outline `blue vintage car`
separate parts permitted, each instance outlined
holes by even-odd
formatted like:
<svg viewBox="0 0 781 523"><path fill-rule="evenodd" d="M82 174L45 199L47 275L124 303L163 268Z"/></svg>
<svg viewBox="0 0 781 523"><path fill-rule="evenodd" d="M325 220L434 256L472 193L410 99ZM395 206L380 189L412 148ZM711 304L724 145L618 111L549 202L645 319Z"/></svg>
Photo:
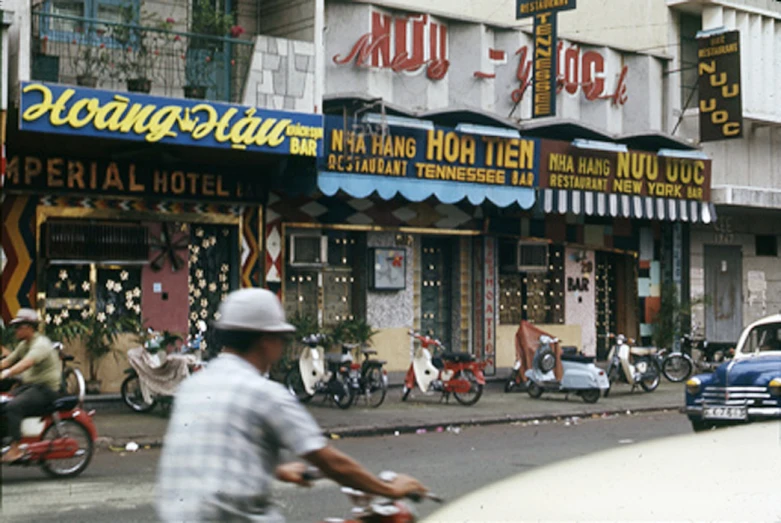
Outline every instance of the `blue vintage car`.
<svg viewBox="0 0 781 523"><path fill-rule="evenodd" d="M686 412L695 431L704 430L714 426L766 419L781 419L781 314L764 318L748 326L741 335L734 358L718 367L715 372L692 377L686 384Z"/></svg>

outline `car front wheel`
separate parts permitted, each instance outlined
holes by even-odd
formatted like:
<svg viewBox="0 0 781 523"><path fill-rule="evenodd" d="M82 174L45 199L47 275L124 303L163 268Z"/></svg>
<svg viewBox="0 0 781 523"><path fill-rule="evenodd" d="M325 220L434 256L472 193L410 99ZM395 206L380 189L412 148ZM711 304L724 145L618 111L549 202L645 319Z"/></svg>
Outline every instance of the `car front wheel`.
<svg viewBox="0 0 781 523"><path fill-rule="evenodd" d="M690 419L694 433L706 431L712 428L714 426L702 420Z"/></svg>

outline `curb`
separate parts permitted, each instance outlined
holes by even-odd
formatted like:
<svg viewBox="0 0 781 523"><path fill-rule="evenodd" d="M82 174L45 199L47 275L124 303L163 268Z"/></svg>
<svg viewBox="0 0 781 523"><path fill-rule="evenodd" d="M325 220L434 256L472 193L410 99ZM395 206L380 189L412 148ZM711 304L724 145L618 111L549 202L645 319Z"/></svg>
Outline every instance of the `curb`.
<svg viewBox="0 0 781 523"><path fill-rule="evenodd" d="M333 439L371 437L401 434L410 434L422 430L434 432L449 426L466 427L472 427L531 422L560 421L570 418L590 418L596 415L600 417L630 415L641 413L648 413L674 411L684 413L684 408L678 405L668 406L645 407L632 409L612 409L599 412L576 412L564 414L554 414L510 416L480 420L469 420L451 423L415 424L401 424L392 426L374 427L361 427L340 429L324 430L323 434L326 438ZM128 452L124 448L127 443L134 442L142 449L161 448L163 437L152 438L140 436L136 438L130 437L122 438L100 437L96 440L96 447L104 450L108 449L117 452Z"/></svg>

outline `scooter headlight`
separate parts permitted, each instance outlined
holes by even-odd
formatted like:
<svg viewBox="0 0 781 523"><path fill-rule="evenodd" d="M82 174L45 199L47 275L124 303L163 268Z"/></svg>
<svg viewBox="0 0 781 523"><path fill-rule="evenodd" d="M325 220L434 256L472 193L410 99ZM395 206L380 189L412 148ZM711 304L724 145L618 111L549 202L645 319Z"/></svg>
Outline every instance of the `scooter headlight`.
<svg viewBox="0 0 781 523"><path fill-rule="evenodd" d="M775 378L770 382L769 387L769 391L772 396L777 397L781 397L781 378Z"/></svg>
<svg viewBox="0 0 781 523"><path fill-rule="evenodd" d="M692 378L687 381L686 386L688 393L692 395L696 395L700 392L701 388L701 381L697 378Z"/></svg>

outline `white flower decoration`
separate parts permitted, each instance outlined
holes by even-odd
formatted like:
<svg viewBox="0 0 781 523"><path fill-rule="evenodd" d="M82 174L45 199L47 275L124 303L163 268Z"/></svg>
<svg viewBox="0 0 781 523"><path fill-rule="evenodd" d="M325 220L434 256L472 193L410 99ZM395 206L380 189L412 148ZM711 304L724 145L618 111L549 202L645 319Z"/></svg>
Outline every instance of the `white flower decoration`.
<svg viewBox="0 0 781 523"><path fill-rule="evenodd" d="M114 291L118 293L120 293L121 292L123 288L121 284L118 282L116 282L114 286Z"/></svg>
<svg viewBox="0 0 781 523"><path fill-rule="evenodd" d="M106 307L106 313L109 314L113 314L115 311L116 310L114 304L109 303Z"/></svg>
<svg viewBox="0 0 781 523"><path fill-rule="evenodd" d="M58 326L62 324L62 318L59 316L55 316L53 320L54 324Z"/></svg>
<svg viewBox="0 0 781 523"><path fill-rule="evenodd" d="M227 264L222 264L221 267L221 272L227 273L230 269L229 265Z"/></svg>
<svg viewBox="0 0 781 523"><path fill-rule="evenodd" d="M193 292L194 297L196 298L200 298L202 294L201 290L199 289L195 289Z"/></svg>
<svg viewBox="0 0 781 523"><path fill-rule="evenodd" d="M190 318L193 322L198 320L199 318L197 313L196 312L192 312L190 315Z"/></svg>
<svg viewBox="0 0 781 523"><path fill-rule="evenodd" d="M141 289L137 287L133 289L133 296L136 297L140 297L141 295Z"/></svg>
<svg viewBox="0 0 781 523"><path fill-rule="evenodd" d="M189 305L192 306L194 304L195 300L193 297L194 296L189 296L188 302L189 300Z"/></svg>
<svg viewBox="0 0 781 523"><path fill-rule="evenodd" d="M196 236L199 237L203 237L204 233L204 230L201 228L197 228L196 231Z"/></svg>
<svg viewBox="0 0 781 523"><path fill-rule="evenodd" d="M59 277L61 280L65 280L68 278L68 274L66 270L65 271L64 269L59 271Z"/></svg>
<svg viewBox="0 0 781 523"><path fill-rule="evenodd" d="M198 287L202 289L204 289L206 286L206 280L202 279L198 281Z"/></svg>
<svg viewBox="0 0 781 523"><path fill-rule="evenodd" d="M82 319L86 319L90 316L90 312L89 309L83 309L81 313L81 315Z"/></svg>
<svg viewBox="0 0 781 523"><path fill-rule="evenodd" d="M69 311L68 309L64 309L61 314L62 318L64 319L69 318Z"/></svg>
<svg viewBox="0 0 781 523"><path fill-rule="evenodd" d="M201 244L201 246L205 249L209 248L210 244L210 243L208 240L204 239Z"/></svg>
<svg viewBox="0 0 781 523"><path fill-rule="evenodd" d="M200 314L201 318L206 319L208 316L208 310L206 309L202 309Z"/></svg>
<svg viewBox="0 0 781 523"><path fill-rule="evenodd" d="M219 320L221 317L221 315L219 311L218 311L214 313L214 318L215 320Z"/></svg>
<svg viewBox="0 0 781 523"><path fill-rule="evenodd" d="M120 274L120 279L123 281L127 281L129 277L129 273L128 272L123 270Z"/></svg>
<svg viewBox="0 0 781 523"><path fill-rule="evenodd" d="M111 279L109 279L106 283L106 288L110 290L112 290L114 286L114 281Z"/></svg>
<svg viewBox="0 0 781 523"><path fill-rule="evenodd" d="M45 318L45 322L48 324L50 324L52 320L52 316L49 314L47 314Z"/></svg>
<svg viewBox="0 0 781 523"><path fill-rule="evenodd" d="M90 290L90 284L88 281L84 281L82 284L82 290L86 292Z"/></svg>
<svg viewBox="0 0 781 523"><path fill-rule="evenodd" d="M203 278L204 273L203 270L199 269L197 270L196 270L195 274L197 278Z"/></svg>
<svg viewBox="0 0 781 523"><path fill-rule="evenodd" d="M200 301L201 308L202 307L208 307L208 300L204 298L203 297Z"/></svg>
<svg viewBox="0 0 781 523"><path fill-rule="evenodd" d="M133 308L137 315L141 313L141 306L139 305L135 305Z"/></svg>
<svg viewBox="0 0 781 523"><path fill-rule="evenodd" d="M127 300L125 303L125 307L126 309L130 309L132 308L134 304L132 300Z"/></svg>
<svg viewBox="0 0 781 523"><path fill-rule="evenodd" d="M225 283L221 286L221 290L224 291L228 291L229 289L229 285L226 283Z"/></svg>
<svg viewBox="0 0 781 523"><path fill-rule="evenodd" d="M97 320L102 323L104 323L105 322L107 318L105 313L103 312L101 312L97 314Z"/></svg>
<svg viewBox="0 0 781 523"><path fill-rule="evenodd" d="M210 283L208 287L210 292L215 292L217 288L217 284L213 282L211 283Z"/></svg>

